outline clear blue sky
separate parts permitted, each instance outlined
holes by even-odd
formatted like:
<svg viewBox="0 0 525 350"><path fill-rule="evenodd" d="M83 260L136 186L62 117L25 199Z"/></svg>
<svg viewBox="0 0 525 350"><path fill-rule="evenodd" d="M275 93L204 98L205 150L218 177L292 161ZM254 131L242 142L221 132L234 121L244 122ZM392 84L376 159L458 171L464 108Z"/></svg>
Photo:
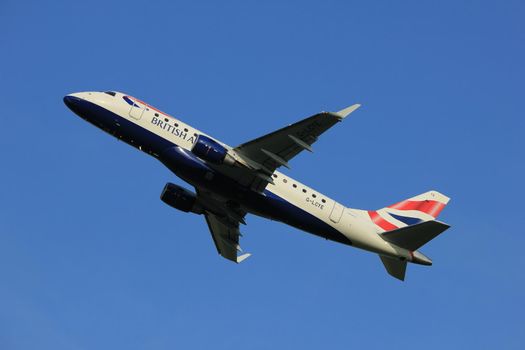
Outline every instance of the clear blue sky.
<svg viewBox="0 0 525 350"><path fill-rule="evenodd" d="M406 1L402 2L298 1L120 2L96 1L2 1L0 5L1 194L0 201L0 349L5 350L32 349L190 349L349 348L506 349L525 349L524 196L525 4L521 1ZM433 267L410 266L405 284L387 276L377 256L308 235L290 227L249 216L242 247L254 255L240 266L218 257L203 218L175 211L158 200L161 189L168 180L183 184L158 162L112 138L78 118L63 105L62 97L69 92L112 89L126 92L184 120L233 146L323 110L336 110L358 102L364 107L321 138L312 154L303 154L292 161L290 175L351 207L374 209L434 188L453 198L440 218L453 227L422 250L435 261Z"/></svg>

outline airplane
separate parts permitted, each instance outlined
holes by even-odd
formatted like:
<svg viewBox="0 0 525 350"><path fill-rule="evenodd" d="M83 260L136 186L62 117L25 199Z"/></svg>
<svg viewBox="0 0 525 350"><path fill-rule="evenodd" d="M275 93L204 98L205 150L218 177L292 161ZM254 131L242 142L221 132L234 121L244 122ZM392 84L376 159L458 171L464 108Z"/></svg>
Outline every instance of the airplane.
<svg viewBox="0 0 525 350"><path fill-rule="evenodd" d="M241 234L240 225L246 225L245 216L251 214L281 222L320 237L378 254L388 274L400 280L405 280L407 262L430 266L433 261L417 250L451 226L435 220L449 201L448 197L433 190L376 210L365 210L350 208L278 171L280 167L290 168L289 161L303 151L312 152L312 146L323 133L360 107L358 103L337 112L322 112L240 145L232 147L196 129L182 121L132 96L117 91L89 91L66 95L63 100L68 108L83 119L120 140L154 157L180 178L195 188L195 192L172 183L166 183L159 199L175 209L204 216L218 253L223 257L236 263L244 261L251 254L243 252L239 244Z"/></svg>

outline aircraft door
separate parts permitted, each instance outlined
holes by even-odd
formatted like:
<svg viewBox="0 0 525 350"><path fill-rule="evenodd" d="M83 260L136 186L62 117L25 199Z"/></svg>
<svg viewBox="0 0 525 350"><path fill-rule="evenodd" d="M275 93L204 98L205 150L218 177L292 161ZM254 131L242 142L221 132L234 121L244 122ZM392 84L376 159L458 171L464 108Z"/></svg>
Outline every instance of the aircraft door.
<svg viewBox="0 0 525 350"><path fill-rule="evenodd" d="M343 213L344 207L340 204L334 201L334 205L332 211L330 215L330 220L335 223L338 223L340 220Z"/></svg>
<svg viewBox="0 0 525 350"><path fill-rule="evenodd" d="M129 114L131 117L138 120L141 119L142 115L143 115L146 108L147 107L134 103L133 104L130 109Z"/></svg>

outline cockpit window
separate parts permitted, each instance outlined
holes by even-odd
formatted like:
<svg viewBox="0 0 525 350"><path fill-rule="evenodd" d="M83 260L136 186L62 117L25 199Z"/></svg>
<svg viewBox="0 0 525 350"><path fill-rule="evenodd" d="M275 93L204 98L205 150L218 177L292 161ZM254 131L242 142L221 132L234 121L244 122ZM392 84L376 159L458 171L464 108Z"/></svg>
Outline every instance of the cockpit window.
<svg viewBox="0 0 525 350"><path fill-rule="evenodd" d="M109 95L114 96L116 95L116 93L112 91L105 91L107 92L103 92Z"/></svg>

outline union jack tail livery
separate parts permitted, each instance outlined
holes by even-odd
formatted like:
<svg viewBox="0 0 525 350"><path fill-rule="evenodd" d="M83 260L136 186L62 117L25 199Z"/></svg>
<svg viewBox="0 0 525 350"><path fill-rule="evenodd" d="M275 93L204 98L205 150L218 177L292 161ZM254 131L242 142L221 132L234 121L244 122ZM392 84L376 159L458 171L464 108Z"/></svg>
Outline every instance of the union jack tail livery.
<svg viewBox="0 0 525 350"><path fill-rule="evenodd" d="M395 230L404 227L436 219L440 213L448 203L449 199L448 197L436 191L429 191L427 192L376 211L367 211L370 218L380 231L385 232Z"/></svg>
<svg viewBox="0 0 525 350"><path fill-rule="evenodd" d="M410 252L412 262L424 265L431 265L432 261L427 257L417 250L422 246L450 227L449 225L435 220L447 204L450 198L436 191L430 191L375 211L368 211L368 215L375 226L377 231L384 240ZM407 262L406 260L398 260L388 256L380 255L381 260L389 274L399 279L404 280Z"/></svg>

